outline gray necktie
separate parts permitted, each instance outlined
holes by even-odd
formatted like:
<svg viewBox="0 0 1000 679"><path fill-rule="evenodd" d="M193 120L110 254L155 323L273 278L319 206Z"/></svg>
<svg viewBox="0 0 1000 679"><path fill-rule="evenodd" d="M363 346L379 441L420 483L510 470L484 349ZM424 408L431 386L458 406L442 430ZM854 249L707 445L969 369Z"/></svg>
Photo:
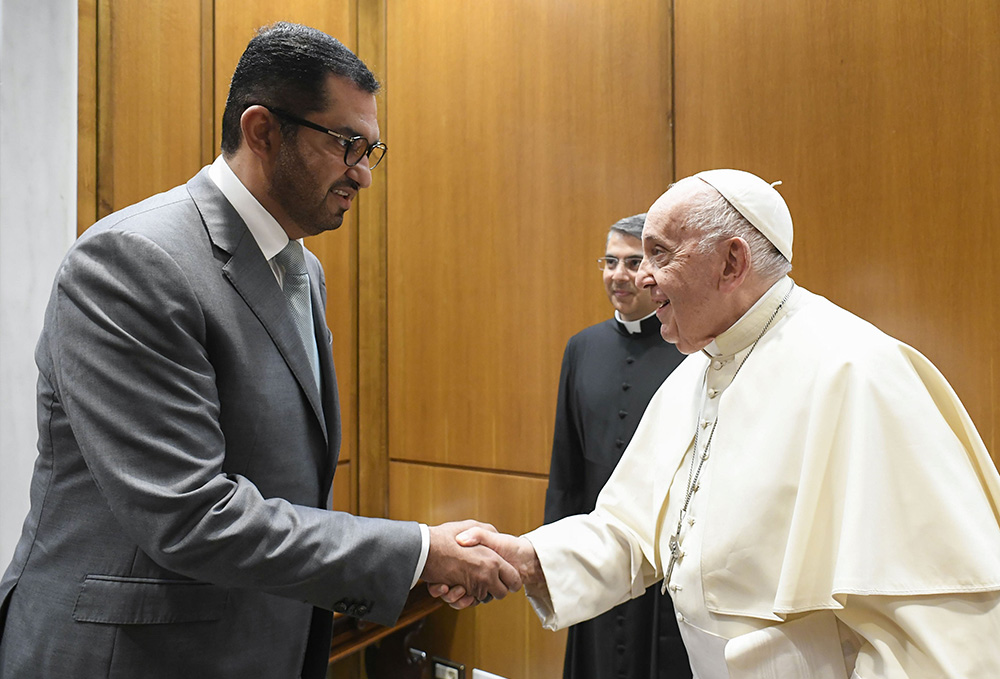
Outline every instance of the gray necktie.
<svg viewBox="0 0 1000 679"><path fill-rule="evenodd" d="M275 256L274 260L283 271L282 288L288 301L297 330L309 357L317 387L320 383L319 358L312 315L308 273L306 268L303 247L297 240L290 240L286 247Z"/></svg>

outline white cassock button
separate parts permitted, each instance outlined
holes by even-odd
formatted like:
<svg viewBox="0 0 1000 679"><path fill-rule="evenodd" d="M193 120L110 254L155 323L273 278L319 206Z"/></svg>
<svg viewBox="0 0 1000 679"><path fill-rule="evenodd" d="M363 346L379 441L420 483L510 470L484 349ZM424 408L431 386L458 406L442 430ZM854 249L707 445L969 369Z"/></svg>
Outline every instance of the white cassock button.
<svg viewBox="0 0 1000 679"><path fill-rule="evenodd" d="M714 389L709 389L708 392L708 398L713 399L717 397L719 393L718 390Z"/></svg>
<svg viewBox="0 0 1000 679"><path fill-rule="evenodd" d="M679 612L676 613L676 618L678 622L682 622L685 620L684 619L683 615Z"/></svg>
<svg viewBox="0 0 1000 679"><path fill-rule="evenodd" d="M723 366L723 362L718 360L714 360L712 364L713 369L718 370L720 370Z"/></svg>

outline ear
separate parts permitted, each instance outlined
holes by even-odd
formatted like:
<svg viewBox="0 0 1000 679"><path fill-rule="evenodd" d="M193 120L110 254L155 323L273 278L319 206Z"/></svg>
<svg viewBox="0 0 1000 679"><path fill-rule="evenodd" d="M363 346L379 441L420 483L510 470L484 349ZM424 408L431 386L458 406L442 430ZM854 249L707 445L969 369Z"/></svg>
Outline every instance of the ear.
<svg viewBox="0 0 1000 679"><path fill-rule="evenodd" d="M275 117L263 106L255 105L247 108L243 113L240 119L243 145L264 162L269 163L276 157L281 141L280 127Z"/></svg>
<svg viewBox="0 0 1000 679"><path fill-rule="evenodd" d="M732 237L719 246L723 248L724 260L722 274L720 280L720 290L727 292L733 291L741 286L751 271L751 252L748 243L740 237Z"/></svg>

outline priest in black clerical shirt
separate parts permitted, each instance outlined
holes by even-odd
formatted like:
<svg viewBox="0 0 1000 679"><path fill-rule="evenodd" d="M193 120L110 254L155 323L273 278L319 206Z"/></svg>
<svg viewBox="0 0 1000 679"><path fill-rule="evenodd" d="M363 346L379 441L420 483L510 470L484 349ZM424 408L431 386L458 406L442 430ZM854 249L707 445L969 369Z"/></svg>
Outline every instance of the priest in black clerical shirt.
<svg viewBox="0 0 1000 679"><path fill-rule="evenodd" d="M546 524L574 514L589 513L635 431L648 402L663 381L684 357L660 336L660 323L648 291L635 287L636 272L642 259L641 235L644 213L620 220L609 229L605 255L598 260L607 294L615 311L614 318L582 330L568 340L562 364L549 482L546 496L545 519ZM622 604L597 617L569 629L563 679L679 679L692 677L670 600L654 585L642 596Z"/></svg>

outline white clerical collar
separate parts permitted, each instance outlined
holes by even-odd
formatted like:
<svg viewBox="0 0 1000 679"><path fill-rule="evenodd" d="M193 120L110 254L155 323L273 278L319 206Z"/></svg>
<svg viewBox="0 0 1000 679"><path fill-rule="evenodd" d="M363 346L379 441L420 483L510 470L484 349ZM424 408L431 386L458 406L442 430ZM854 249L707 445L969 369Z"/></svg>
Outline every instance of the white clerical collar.
<svg viewBox="0 0 1000 679"><path fill-rule="evenodd" d="M209 169L209 176L244 221L259 247L265 258L269 261L288 244L289 239L283 228L249 191L235 174L220 154Z"/></svg>
<svg viewBox="0 0 1000 679"><path fill-rule="evenodd" d="M794 281L785 275L774 284L728 329L722 333L706 346L703 350L707 355L714 356L733 355L752 344L758 337L762 329L794 285Z"/></svg>
<svg viewBox="0 0 1000 679"><path fill-rule="evenodd" d="M646 316L640 319L632 321L628 321L623 319L619 311L616 309L614 313L615 319L631 334L638 334L642 332L641 324L646 320L654 316L656 312L655 310Z"/></svg>

